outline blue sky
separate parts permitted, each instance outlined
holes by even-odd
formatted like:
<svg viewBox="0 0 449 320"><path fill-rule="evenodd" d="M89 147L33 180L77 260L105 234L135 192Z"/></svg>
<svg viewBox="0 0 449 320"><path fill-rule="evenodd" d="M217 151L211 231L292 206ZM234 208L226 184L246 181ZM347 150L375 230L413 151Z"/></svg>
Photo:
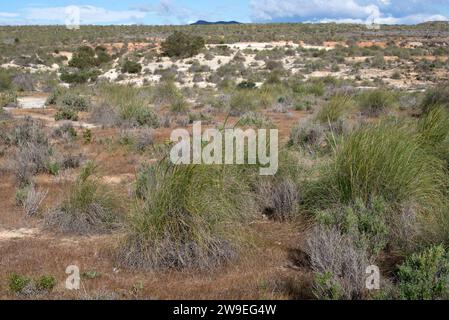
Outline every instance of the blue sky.
<svg viewBox="0 0 449 320"><path fill-rule="evenodd" d="M120 1L102 0L40 0L28 1L18 0L14 1L0 0L0 25L35 24L65 24L67 6L77 6L80 10L81 24L181 24L190 23L200 19L212 21L221 20L237 20L243 22L348 22L363 23L367 21L374 21L378 23L397 24L412 24L432 20L449 20L449 0L294 0L150 0L124 0Z"/></svg>

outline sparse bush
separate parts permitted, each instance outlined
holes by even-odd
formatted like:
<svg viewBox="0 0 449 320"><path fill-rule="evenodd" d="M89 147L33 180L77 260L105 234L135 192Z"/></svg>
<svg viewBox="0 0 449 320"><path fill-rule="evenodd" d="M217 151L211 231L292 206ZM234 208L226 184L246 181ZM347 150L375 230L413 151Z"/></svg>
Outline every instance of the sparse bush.
<svg viewBox="0 0 449 320"><path fill-rule="evenodd" d="M58 86L54 88L51 93L48 97L45 103L45 105L56 105L59 99L66 91L67 90L59 86Z"/></svg>
<svg viewBox="0 0 449 320"><path fill-rule="evenodd" d="M315 213L317 221L322 224L330 227L335 226L344 233L350 235L357 246L365 248L371 256L376 256L384 248L387 243L390 231L388 219L395 213L382 198L374 198L367 204L358 199L349 205L343 206L339 208L332 208Z"/></svg>
<svg viewBox="0 0 449 320"><path fill-rule="evenodd" d="M19 294L24 291L24 289L30 284L31 280L31 279L28 278L15 273L12 273L9 277L9 287L10 291L16 294Z"/></svg>
<svg viewBox="0 0 449 320"><path fill-rule="evenodd" d="M17 90L20 91L33 91L35 90L33 82L33 79L30 74L21 73L14 75L12 78L12 83Z"/></svg>
<svg viewBox="0 0 449 320"><path fill-rule="evenodd" d="M70 154L64 154L61 159L59 164L61 169L69 169L76 168L80 167L85 158L83 154L74 154L68 153Z"/></svg>
<svg viewBox="0 0 449 320"><path fill-rule="evenodd" d="M78 121L78 116L76 112L67 108L62 108L58 110L54 117L56 121L65 120Z"/></svg>
<svg viewBox="0 0 449 320"><path fill-rule="evenodd" d="M71 109L75 111L87 111L89 107L90 103L89 99L83 96L81 96L77 94L69 92L66 93L62 95L61 96L59 100L58 98L58 103L60 103L62 107L66 107Z"/></svg>
<svg viewBox="0 0 449 320"><path fill-rule="evenodd" d="M16 202L22 206L27 216L33 216L37 214L43 201L47 195L48 191L36 190L35 186L36 185L32 184L30 185L18 190L16 194Z"/></svg>
<svg viewBox="0 0 449 320"><path fill-rule="evenodd" d="M87 82L90 80L94 81L95 80L96 80L99 74L98 70L73 70L69 71L64 69L61 73L60 77L61 81L71 84L82 84Z"/></svg>
<svg viewBox="0 0 449 320"><path fill-rule="evenodd" d="M121 71L123 73L129 73L133 74L140 73L142 69L142 65L140 63L132 61L127 59L128 60L125 60L122 66Z"/></svg>
<svg viewBox="0 0 449 320"><path fill-rule="evenodd" d="M272 71L275 70L281 70L283 69L283 65L281 61L268 60L266 63L266 67L267 69Z"/></svg>
<svg viewBox="0 0 449 320"><path fill-rule="evenodd" d="M340 300L345 298L344 293L340 283L336 278L331 272L326 272L324 273L316 273L314 276L314 288L313 290L316 298L322 300Z"/></svg>
<svg viewBox="0 0 449 320"><path fill-rule="evenodd" d="M324 173L332 180L323 183L331 187L330 194L323 197L335 197L344 204L359 198L368 203L374 196L379 196L391 203L401 203L412 202L418 204L420 209L429 212L444 207L444 189L446 178L443 164L435 155L431 154L421 147L419 140L409 126L401 124L382 123L374 125L368 125L352 133L343 140L342 144L338 146L334 161L329 168L329 172Z"/></svg>
<svg viewBox="0 0 449 320"><path fill-rule="evenodd" d="M314 293L318 299L359 299L363 297L363 292L365 288L365 269L369 265L369 261L363 248L359 248L355 245L350 237L341 234L337 228L333 227L316 226L312 231L307 240L306 252L309 254L312 268L318 277L314 289Z"/></svg>
<svg viewBox="0 0 449 320"><path fill-rule="evenodd" d="M393 95L388 91L381 89L377 89L372 91L362 94L360 98L360 106L363 113L369 116L378 116L385 111L391 108L395 101Z"/></svg>
<svg viewBox="0 0 449 320"><path fill-rule="evenodd" d="M247 112L240 117L238 121L238 125L241 126L246 126L258 128L271 128L274 126L270 119L267 117L262 115L262 114L255 112Z"/></svg>
<svg viewBox="0 0 449 320"><path fill-rule="evenodd" d="M205 42L203 38L199 36L192 36L182 32L176 31L162 43L162 50L164 54L170 57L174 57L185 58L194 56L198 54L205 46Z"/></svg>
<svg viewBox="0 0 449 320"><path fill-rule="evenodd" d="M97 123L103 126L114 126L119 125L121 121L120 116L116 108L114 108L110 105L106 103L102 103L98 105L91 106L89 120L94 123Z"/></svg>
<svg viewBox="0 0 449 320"><path fill-rule="evenodd" d="M16 175L17 180L20 185L26 185L34 174L44 172L48 172L48 167L53 151L43 130L41 125L30 118L27 118L22 124L14 128L13 134L9 139L12 144L18 146L18 150L15 152L12 168Z"/></svg>
<svg viewBox="0 0 449 320"><path fill-rule="evenodd" d="M11 89L12 85L12 82L11 75L8 71L4 69L0 69L0 91L7 90Z"/></svg>
<svg viewBox="0 0 449 320"><path fill-rule="evenodd" d="M289 146L294 146L298 148L303 148L310 153L313 153L319 151L325 151L329 145L327 137L327 128L323 125L307 123L300 123L292 128L289 141Z"/></svg>
<svg viewBox="0 0 449 320"><path fill-rule="evenodd" d="M28 142L33 142L39 144L45 144L49 142L43 128L43 126L41 122L34 120L30 117L25 117L25 119L16 126L13 129L11 133L8 138L9 143L16 146L20 146Z"/></svg>
<svg viewBox="0 0 449 320"><path fill-rule="evenodd" d="M79 47L77 51L72 58L69 64L70 66L82 69L85 68L91 67L95 65L95 52L91 47L87 46L81 46L83 47Z"/></svg>
<svg viewBox="0 0 449 320"><path fill-rule="evenodd" d="M181 93L173 81L161 81L155 88L153 95L153 99L156 104L170 104L176 102L182 95Z"/></svg>
<svg viewBox="0 0 449 320"><path fill-rule="evenodd" d="M277 179L271 183L263 183L258 186L259 201L262 205L263 214L269 218L278 221L284 221L291 220L297 213L300 200L298 189L297 185L293 183L290 179Z"/></svg>
<svg viewBox="0 0 449 320"><path fill-rule="evenodd" d="M423 148L429 149L429 152L433 153L445 161L449 165L449 110L441 106L435 106L429 109L420 120L418 124L418 131L420 143L422 144Z"/></svg>
<svg viewBox="0 0 449 320"><path fill-rule="evenodd" d="M189 110L189 106L182 96L181 96L173 102L170 106L170 111L176 113L185 113Z"/></svg>
<svg viewBox="0 0 449 320"><path fill-rule="evenodd" d="M108 232L117 227L119 222L118 207L111 192L103 185L91 176L94 174L95 166L90 162L83 167L80 174L71 190L70 190L66 199L57 207L52 210L45 216L44 221L45 228L54 230L58 230L64 233L81 234L103 233Z"/></svg>
<svg viewBox="0 0 449 320"><path fill-rule="evenodd" d="M201 65L196 59L193 64L189 67L188 71L192 73L199 73L208 72L210 71L210 67L206 65Z"/></svg>
<svg viewBox="0 0 449 320"><path fill-rule="evenodd" d="M325 88L324 89L324 84L322 81L318 81L314 80L315 81L302 82L296 83L298 84L293 85L293 91L298 94L303 95L308 95L323 96Z"/></svg>
<svg viewBox="0 0 449 320"><path fill-rule="evenodd" d="M250 111L255 111L257 108L256 102L254 95L251 91L245 90L236 90L232 95L230 101L230 114L234 116L238 116Z"/></svg>
<svg viewBox="0 0 449 320"><path fill-rule="evenodd" d="M421 106L423 113L427 113L432 107L440 105L445 106L449 110L449 84L441 84L433 88L427 89L423 100Z"/></svg>
<svg viewBox="0 0 449 320"><path fill-rule="evenodd" d="M12 273L9 277L9 288L11 292L17 295L29 297L33 297L39 295L52 291L56 284L56 280L53 276L47 275L42 276L36 280L20 275L16 273Z"/></svg>
<svg viewBox="0 0 449 320"><path fill-rule="evenodd" d="M0 92L0 109L4 107L17 107L17 95L15 91L7 91L5 92Z"/></svg>
<svg viewBox="0 0 449 320"><path fill-rule="evenodd" d="M60 126L54 129L52 133L52 137L55 138L62 138L68 140L72 140L76 138L77 137L77 133L75 129L71 123L65 123Z"/></svg>
<svg viewBox="0 0 449 320"><path fill-rule="evenodd" d="M41 276L36 282L36 286L39 291L46 291L48 292L52 290L56 285L56 280L53 276L45 275L43 276Z"/></svg>
<svg viewBox="0 0 449 320"><path fill-rule="evenodd" d="M142 130L137 134L135 145L135 146L137 150L142 152L143 151L149 146L153 145L154 141L154 130L151 128L147 128Z"/></svg>
<svg viewBox="0 0 449 320"><path fill-rule="evenodd" d="M410 257L400 266L398 271L399 289L399 296L401 299L420 300L449 299L449 255L442 245L431 247L424 251L418 254L414 254Z"/></svg>
<svg viewBox="0 0 449 320"><path fill-rule="evenodd" d="M82 131L83 140L84 144L89 144L91 143L93 139L92 130L88 128L87 128Z"/></svg>
<svg viewBox="0 0 449 320"><path fill-rule="evenodd" d="M242 217L242 211L247 215L252 215L252 199L244 192L245 186L241 183L237 182L235 176L229 174L217 175L221 170L211 166L195 165L175 166L167 162L145 168L138 177L136 190L139 197L130 221L128 238L119 253L119 258L122 264L134 268L140 268L150 270L194 268L209 269L230 261L236 256L237 244L235 240L235 232Z"/></svg>
<svg viewBox="0 0 449 320"><path fill-rule="evenodd" d="M321 109L317 115L316 120L322 123L331 123L336 122L341 119L342 115L351 107L352 101L350 97L343 95L337 95L332 97L328 103Z"/></svg>
<svg viewBox="0 0 449 320"><path fill-rule="evenodd" d="M110 55L107 52L106 48L105 48L102 46L97 46L95 49L96 57L97 55L96 63L97 65L101 65L107 63L112 59Z"/></svg>
<svg viewBox="0 0 449 320"><path fill-rule="evenodd" d="M92 109L92 113L94 118L106 124L113 125L123 122L129 125L143 125L153 127L159 127L159 119L154 109L150 104L150 97L146 97L143 92L138 88L129 86L113 85L103 85L100 89L100 105ZM109 115L105 116L102 112L102 111L109 111Z"/></svg>
<svg viewBox="0 0 449 320"><path fill-rule="evenodd" d="M256 85L254 82L248 81L243 81L241 82L237 85L238 90L239 89L253 89L257 86Z"/></svg>

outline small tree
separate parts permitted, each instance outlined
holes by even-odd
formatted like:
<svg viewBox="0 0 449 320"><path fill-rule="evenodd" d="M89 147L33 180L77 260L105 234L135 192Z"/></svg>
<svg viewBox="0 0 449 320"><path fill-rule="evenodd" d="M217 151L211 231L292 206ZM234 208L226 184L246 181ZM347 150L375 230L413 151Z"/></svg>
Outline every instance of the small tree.
<svg viewBox="0 0 449 320"><path fill-rule="evenodd" d="M95 52L91 47L87 46L83 46L79 48L78 48L77 52L76 52L71 60L70 59L69 66L71 67L75 67L81 69L88 69L97 65L97 62L95 58Z"/></svg>
<svg viewBox="0 0 449 320"><path fill-rule="evenodd" d="M203 38L199 36L192 36L182 32L176 31L172 35L167 38L165 42L162 43L162 50L164 54L170 57L177 57L184 58L191 57L198 54L205 46L205 42Z"/></svg>

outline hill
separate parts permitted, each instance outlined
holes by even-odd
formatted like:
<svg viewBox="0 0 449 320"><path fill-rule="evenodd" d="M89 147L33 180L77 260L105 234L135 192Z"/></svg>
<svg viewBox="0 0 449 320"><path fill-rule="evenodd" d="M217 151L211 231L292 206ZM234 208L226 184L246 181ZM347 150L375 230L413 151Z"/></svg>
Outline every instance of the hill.
<svg viewBox="0 0 449 320"><path fill-rule="evenodd" d="M211 22L203 20L198 20L197 22L190 24L193 25L220 25L237 24L241 24L240 22L234 21L223 21Z"/></svg>

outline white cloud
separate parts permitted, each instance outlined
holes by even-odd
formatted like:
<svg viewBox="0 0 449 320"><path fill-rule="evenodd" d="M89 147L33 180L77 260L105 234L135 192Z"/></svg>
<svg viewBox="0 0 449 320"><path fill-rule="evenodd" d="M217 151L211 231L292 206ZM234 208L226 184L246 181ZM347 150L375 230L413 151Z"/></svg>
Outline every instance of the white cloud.
<svg viewBox="0 0 449 320"><path fill-rule="evenodd" d="M342 0L287 0L283 1L269 0L251 0L252 15L255 20L273 20L277 18L289 18L293 17L304 18L325 17L332 18L350 18L354 19L361 18L365 18L371 14L379 12L378 6L372 4L362 5L353 0L340 1Z"/></svg>
<svg viewBox="0 0 449 320"><path fill-rule="evenodd" d="M0 12L0 25L15 25L20 23L20 19L18 19L19 15L20 14L8 12Z"/></svg>
<svg viewBox="0 0 449 320"><path fill-rule="evenodd" d="M175 2L171 0L160 0L157 4L143 5L136 8L136 9L149 14L157 16L164 20L166 24L174 24L179 23L183 24L198 20L199 15L200 16L205 14L203 13L196 12L187 7L182 6Z"/></svg>
<svg viewBox="0 0 449 320"><path fill-rule="evenodd" d="M82 6L79 6L80 12L80 19L82 24L98 24L122 22L136 21L145 17L147 13L137 10L129 10L115 11L89 5ZM63 24L65 22L66 12L66 7L48 7L44 8L34 7L25 8L24 11L23 18L29 21L39 23L46 23L51 22Z"/></svg>
<svg viewBox="0 0 449 320"><path fill-rule="evenodd" d="M258 22L282 22L286 21L293 22L303 21L324 22L342 22L363 23L374 19L376 23L385 24L413 24L426 21L445 20L449 19L440 13L436 6L426 5L426 0L415 0L411 1L405 0L284 0L280 1L272 0L251 0L252 20ZM449 2L448 0L435 0L438 4Z"/></svg>
<svg viewBox="0 0 449 320"><path fill-rule="evenodd" d="M19 15L15 13L5 12L0 12L0 18L13 18L18 16Z"/></svg>
<svg viewBox="0 0 449 320"><path fill-rule="evenodd" d="M415 24L420 23L426 21L449 21L449 18L442 15L424 15L418 14L416 15L411 15L398 18L392 17L382 17L374 19L374 23L381 24ZM373 22L372 20L368 19L363 20L361 19L353 19L349 18L343 19L332 19L324 18L324 19L304 21L310 23L314 22L327 23L333 22L337 23L360 24L364 24Z"/></svg>

